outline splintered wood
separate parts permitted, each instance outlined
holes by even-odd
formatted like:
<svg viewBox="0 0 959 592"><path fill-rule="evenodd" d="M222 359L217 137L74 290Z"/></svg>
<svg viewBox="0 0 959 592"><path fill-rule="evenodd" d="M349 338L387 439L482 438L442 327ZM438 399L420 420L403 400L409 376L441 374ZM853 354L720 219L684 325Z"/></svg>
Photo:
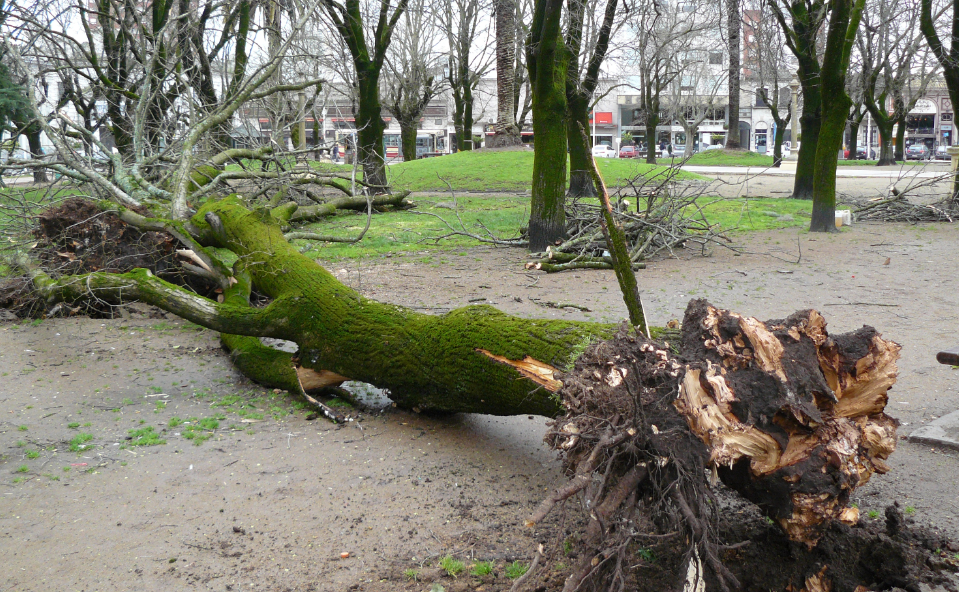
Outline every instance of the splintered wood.
<svg viewBox="0 0 959 592"><path fill-rule="evenodd" d="M883 338L871 327L835 337L828 336L822 316L814 310L799 312L784 320L764 323L698 301L689 306L683 328L683 354L689 362L675 405L693 431L709 448L711 466L723 481L761 506L794 539L813 547L819 539L819 526L832 519L855 523L859 513L846 506L851 492L875 474L888 471L885 461L895 448L897 421L884 414L888 390L896 380L900 346Z"/></svg>

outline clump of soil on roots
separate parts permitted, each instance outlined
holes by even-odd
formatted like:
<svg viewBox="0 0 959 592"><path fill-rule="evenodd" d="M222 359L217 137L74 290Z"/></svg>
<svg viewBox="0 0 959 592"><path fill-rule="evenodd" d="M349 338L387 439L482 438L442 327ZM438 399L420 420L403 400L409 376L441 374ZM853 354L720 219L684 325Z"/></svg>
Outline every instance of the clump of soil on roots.
<svg viewBox="0 0 959 592"><path fill-rule="evenodd" d="M792 541L783 529L743 496L724 485L709 467L710 450L691 430L675 405L686 362L667 345L653 342L624 325L614 339L594 344L577 360L574 370L560 378L565 385L559 392L569 412L552 423L545 442L561 453L569 482L541 504L528 524L539 523L556 506L564 505L562 539L546 550L545 568L532 590L700 590L784 590L796 592L860 592L898 589L918 592L921 583L956 591L951 573L958 570L953 544L936 531L915 525L911 518L905 519L896 504L886 509L886 521L863 518L851 526L833 520L822 526L816 547Z"/></svg>
<svg viewBox="0 0 959 592"><path fill-rule="evenodd" d="M54 277L95 272L125 273L136 268L150 269L154 274L170 282L189 287L202 294L209 295L215 287L209 282L184 273L176 260L177 240L165 232L142 231L125 223L114 213L101 211L95 204L80 198L71 198L54 208L49 209L40 214L34 233L37 241L33 254L44 269ZM11 278L0 284L0 307L10 310L20 317L52 316L56 314L88 314L95 317L112 316L113 306L90 299L78 306L59 306L49 311L30 288L28 279L21 277ZM139 214L150 215L146 208L133 208Z"/></svg>

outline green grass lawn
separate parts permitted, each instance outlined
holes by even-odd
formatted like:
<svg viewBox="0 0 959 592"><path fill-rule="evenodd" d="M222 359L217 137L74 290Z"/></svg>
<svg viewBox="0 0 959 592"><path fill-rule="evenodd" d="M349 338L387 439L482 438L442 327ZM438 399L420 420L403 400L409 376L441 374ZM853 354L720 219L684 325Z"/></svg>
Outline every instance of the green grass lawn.
<svg viewBox="0 0 959 592"><path fill-rule="evenodd" d="M772 155L765 155L754 152L716 149L696 153L685 163L689 165L708 166L731 166L770 167L774 164Z"/></svg>
<svg viewBox="0 0 959 592"><path fill-rule="evenodd" d="M447 191L446 180L455 190L477 192L529 192L532 175L533 151L477 151L464 152L392 165L388 167L391 185L394 189L421 192ZM665 174L668 167L648 165L636 159L603 159L597 159L599 170L609 187L623 186L626 181L639 175L650 177ZM689 173L679 172L677 180L700 178Z"/></svg>
<svg viewBox="0 0 959 592"><path fill-rule="evenodd" d="M417 197L415 210L386 212L374 215L368 232L360 243L353 245L296 241L310 256L326 260L357 259L414 252L422 254L422 263L443 264L443 253L466 254L465 249L480 244L476 240L462 236L436 240L451 231L447 224L458 230L462 228L455 212L437 204L451 205L451 200L445 196ZM752 199L725 199L702 197L699 201L707 220L732 233L808 226L811 209L811 201L772 198ZM505 193L499 196L459 196L456 201L459 217L468 232L485 236L484 226L499 238L514 238L528 221L530 197ZM344 212L312 225L309 229L321 234L346 237L358 236L366 224L366 213ZM785 215L791 216L793 220L780 220Z"/></svg>

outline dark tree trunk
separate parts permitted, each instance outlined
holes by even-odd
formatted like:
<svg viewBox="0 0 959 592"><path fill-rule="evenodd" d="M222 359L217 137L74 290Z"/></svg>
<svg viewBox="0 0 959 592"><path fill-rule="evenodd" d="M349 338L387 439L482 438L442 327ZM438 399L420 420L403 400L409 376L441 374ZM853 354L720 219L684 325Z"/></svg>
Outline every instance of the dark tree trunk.
<svg viewBox="0 0 959 592"><path fill-rule="evenodd" d="M595 186L590 171L590 160L592 159L591 144L587 144L589 129L588 103L589 99L578 92L567 92L569 115L567 122L567 133L569 149L569 158L570 172L568 197L597 197Z"/></svg>
<svg viewBox="0 0 959 592"><path fill-rule="evenodd" d="M532 103L535 150L533 168L531 211L528 231L531 251L538 252L566 237L565 218L565 204L567 149L566 119L567 111L566 87L567 57L560 35L560 27L563 4L558 0L536 0L532 25L527 52L532 86Z"/></svg>
<svg viewBox="0 0 959 592"><path fill-rule="evenodd" d="M358 81L359 105L355 115L358 141L357 155L364 174L364 180L368 185L368 190L373 193L388 193L389 189L386 175L383 136L386 126L381 116L378 84L380 69L371 65L362 66L356 62Z"/></svg>
<svg viewBox="0 0 959 592"><path fill-rule="evenodd" d="M848 126L849 134L848 151L850 160L858 160L858 138L861 118L850 120Z"/></svg>
<svg viewBox="0 0 959 592"><path fill-rule="evenodd" d="M895 160L905 162L905 148L904 144L905 140L906 116L905 111L896 122L897 126L894 149L894 156Z"/></svg>
<svg viewBox="0 0 959 592"><path fill-rule="evenodd" d="M726 149L742 149L740 138L739 124L740 98L740 77L741 45L740 41L741 27L741 21L739 0L726 0L728 45L729 53L728 84L728 129L725 146Z"/></svg>
<svg viewBox="0 0 959 592"><path fill-rule="evenodd" d="M43 154L41 143L41 131L39 125L32 123L27 127L26 132L30 151L33 159L41 158ZM33 169L33 179L34 183L45 183L49 181L48 175L45 169L39 168Z"/></svg>
<svg viewBox="0 0 959 592"><path fill-rule="evenodd" d="M415 121L400 120L401 144L402 154L404 161L409 162L416 160L416 146L417 126Z"/></svg>
<svg viewBox="0 0 959 592"><path fill-rule="evenodd" d="M782 147L786 130L785 125L777 125L777 127L774 139L774 167L780 167L782 160Z"/></svg>

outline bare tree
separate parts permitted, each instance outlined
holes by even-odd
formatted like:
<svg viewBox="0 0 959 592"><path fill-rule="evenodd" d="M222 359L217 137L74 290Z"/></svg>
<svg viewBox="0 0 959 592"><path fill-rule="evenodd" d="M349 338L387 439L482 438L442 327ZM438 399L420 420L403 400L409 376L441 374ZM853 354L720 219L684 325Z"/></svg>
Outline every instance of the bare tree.
<svg viewBox="0 0 959 592"><path fill-rule="evenodd" d="M447 37L449 52L447 58L446 79L451 89L453 102L453 124L456 132L457 150L469 150L473 149L474 101L474 93L481 79L491 68L496 58L495 52L488 51L489 43L476 42L481 38L489 38L490 32L486 9L478 0L453 0L440 16L441 25Z"/></svg>
<svg viewBox="0 0 959 592"><path fill-rule="evenodd" d="M416 159L416 132L421 118L426 108L441 89L443 78L437 74L442 72L442 54L435 49L440 39L439 30L433 26L432 6L424 0L413 0L396 30L395 39L387 55L386 104L390 111L400 124L403 160L411 161Z"/></svg>
<svg viewBox="0 0 959 592"><path fill-rule="evenodd" d="M386 125L382 118L379 91L380 79L388 48L392 40L394 31L408 4L408 0L399 0L391 12L391 0L370 0L369 4L357 0L345 0L341 3L334 0L320 0L320 5L348 50L355 74L357 104L355 116L358 141L358 156L364 172L364 179L373 192L384 192L389 190L386 175L383 136Z"/></svg>
<svg viewBox="0 0 959 592"><path fill-rule="evenodd" d="M878 129L880 138L879 166L896 164L896 160L902 160L906 118L938 71L938 67L923 39L919 26L920 8L909 2L894 0L875 0L863 14L863 25L857 37L857 45L863 67L863 83L862 87L864 102ZM898 124L895 154L893 150L893 128Z"/></svg>

